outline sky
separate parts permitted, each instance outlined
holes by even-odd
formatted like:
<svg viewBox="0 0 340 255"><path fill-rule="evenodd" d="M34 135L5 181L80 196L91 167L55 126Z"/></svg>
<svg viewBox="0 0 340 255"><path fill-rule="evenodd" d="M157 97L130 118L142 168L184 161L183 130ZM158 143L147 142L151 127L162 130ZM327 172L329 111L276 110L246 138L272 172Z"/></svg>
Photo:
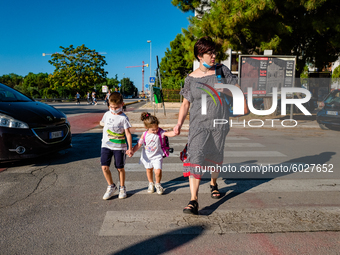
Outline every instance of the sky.
<svg viewBox="0 0 340 255"><path fill-rule="evenodd" d="M30 72L37 73L53 73L54 67L47 62L52 56L42 56L42 53L50 54L61 51L60 46L67 47L71 44L75 47L85 44L85 46L98 52L105 52L105 59L107 63L104 68L108 73L108 78L114 78L117 73L119 80L126 76L132 80L140 92L142 88L142 67L132 68L125 68L129 66L141 66L143 60L146 64L150 64L150 44L146 40L151 40L151 48L152 56L151 61L152 75L157 67L156 56L161 60L164 56L166 49L170 47L170 42L175 39L176 35L182 32L182 28L187 28L189 24L188 18L194 13L184 13L171 4L171 0L135 0L129 1L107 0L60 0L56 1L36 0L18 0L12 1L0 0L0 7L1 11L0 20L2 37L0 41L0 76L6 74L13 73L24 76ZM145 67L144 77L144 84L149 83L150 67Z"/></svg>

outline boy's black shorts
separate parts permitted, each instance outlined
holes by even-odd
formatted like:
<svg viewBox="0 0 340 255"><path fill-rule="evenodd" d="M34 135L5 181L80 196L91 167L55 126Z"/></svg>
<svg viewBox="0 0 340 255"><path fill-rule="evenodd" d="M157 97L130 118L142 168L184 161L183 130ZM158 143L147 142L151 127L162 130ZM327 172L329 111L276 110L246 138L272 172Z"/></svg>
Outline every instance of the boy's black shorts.
<svg viewBox="0 0 340 255"><path fill-rule="evenodd" d="M125 152L127 151L123 150L113 150L106 148L101 148L101 165L104 166L110 166L111 164L112 157L114 156L114 162L115 168L124 168L126 156Z"/></svg>

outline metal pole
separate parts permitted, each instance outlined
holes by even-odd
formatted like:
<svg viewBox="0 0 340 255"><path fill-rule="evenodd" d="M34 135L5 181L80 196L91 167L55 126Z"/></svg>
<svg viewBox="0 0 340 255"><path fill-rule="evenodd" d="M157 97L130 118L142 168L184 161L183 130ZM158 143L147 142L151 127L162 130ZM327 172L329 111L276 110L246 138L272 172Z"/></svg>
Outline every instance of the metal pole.
<svg viewBox="0 0 340 255"><path fill-rule="evenodd" d="M144 61L142 61L142 91L144 91Z"/></svg>
<svg viewBox="0 0 340 255"><path fill-rule="evenodd" d="M146 42L150 43L150 78L152 74L152 67L151 63L152 55L152 42L153 41L149 40Z"/></svg>
<svg viewBox="0 0 340 255"><path fill-rule="evenodd" d="M166 116L165 106L164 101L164 99L162 91L162 85L160 73L159 64L158 56L156 56L157 62L157 66L158 72L157 70L159 80L160 88L161 97L164 111L164 115Z"/></svg>
<svg viewBox="0 0 340 255"><path fill-rule="evenodd" d="M180 94L180 104L182 101L182 94ZM181 89L182 91L182 85L183 83L181 81L181 87L180 85Z"/></svg>

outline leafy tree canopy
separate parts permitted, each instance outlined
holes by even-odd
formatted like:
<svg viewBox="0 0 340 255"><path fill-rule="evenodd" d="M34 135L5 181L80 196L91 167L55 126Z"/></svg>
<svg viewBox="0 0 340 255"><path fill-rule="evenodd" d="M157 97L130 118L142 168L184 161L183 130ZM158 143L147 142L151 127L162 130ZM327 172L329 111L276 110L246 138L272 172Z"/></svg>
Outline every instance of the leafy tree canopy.
<svg viewBox="0 0 340 255"><path fill-rule="evenodd" d="M217 44L218 55L217 60L223 60L227 57L224 53L229 48L240 51L244 54L263 54L264 49L272 49L275 55L294 55L298 56L297 63L298 74L302 71L306 62L312 63L317 67L321 69L330 62L335 61L338 57L340 50L340 2L337 0L305 0L289 1L267 0L247 0L243 1L235 0L221 0L217 1L210 1L211 9L202 16L191 17L189 28L183 30L185 37L184 47L188 50L187 59L194 60L193 49L195 41L203 36L210 36ZM171 2L179 7L187 3L193 10L197 5L195 1L173 1Z"/></svg>
<svg viewBox="0 0 340 255"><path fill-rule="evenodd" d="M0 83L4 84L12 88L13 88L18 85L21 85L23 82L23 77L19 75L12 73L8 74L7 74L0 76Z"/></svg>
<svg viewBox="0 0 340 255"><path fill-rule="evenodd" d="M336 79L334 78L340 78L340 66L337 66L334 70L332 74L332 78Z"/></svg>
<svg viewBox="0 0 340 255"><path fill-rule="evenodd" d="M180 10L184 12L193 11L197 8L198 8L201 3L201 1L199 0L172 0L171 3L175 6L177 6Z"/></svg>
<svg viewBox="0 0 340 255"><path fill-rule="evenodd" d="M120 92L125 95L133 95L135 92L137 96L138 89L134 86L134 83L129 79L131 78L124 78L119 82L121 83Z"/></svg>
<svg viewBox="0 0 340 255"><path fill-rule="evenodd" d="M52 59L48 62L54 66L55 66L55 71L50 77L50 82L53 89L58 91L62 94L66 92L72 91L73 93L77 91L82 94L86 93L86 91L90 90L97 84L104 83L107 73L103 68L106 64L105 57L99 54L94 50L88 49L84 44L75 48L71 45L65 48L60 46L62 53L58 53L52 54Z"/></svg>
<svg viewBox="0 0 340 255"><path fill-rule="evenodd" d="M182 34L178 34L174 40L170 44L170 49L168 48L160 64L160 72L162 79L162 87L167 88L180 88L180 82L183 81L187 74L192 70L193 64L192 60L186 60L184 57L187 52L183 45L184 37Z"/></svg>

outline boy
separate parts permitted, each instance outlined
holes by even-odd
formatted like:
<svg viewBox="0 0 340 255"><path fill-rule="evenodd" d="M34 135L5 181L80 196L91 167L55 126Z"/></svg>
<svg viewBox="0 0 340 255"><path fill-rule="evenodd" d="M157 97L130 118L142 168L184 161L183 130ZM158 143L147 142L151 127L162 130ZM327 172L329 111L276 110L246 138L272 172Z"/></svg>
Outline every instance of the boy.
<svg viewBox="0 0 340 255"><path fill-rule="evenodd" d="M104 126L101 150L101 164L104 176L109 186L108 187L106 192L103 197L104 201L113 196L117 188L113 182L111 173L109 168L111 163L112 156L114 156L114 164L118 171L120 184L119 195L120 199L126 198L125 177L125 169L124 169L126 154L131 155L132 141L132 137L130 131L131 124L129 122L128 117L124 114L122 109L124 104L122 94L113 91L109 98L109 110L104 115L100 124ZM126 136L129 149L128 151L125 137Z"/></svg>

